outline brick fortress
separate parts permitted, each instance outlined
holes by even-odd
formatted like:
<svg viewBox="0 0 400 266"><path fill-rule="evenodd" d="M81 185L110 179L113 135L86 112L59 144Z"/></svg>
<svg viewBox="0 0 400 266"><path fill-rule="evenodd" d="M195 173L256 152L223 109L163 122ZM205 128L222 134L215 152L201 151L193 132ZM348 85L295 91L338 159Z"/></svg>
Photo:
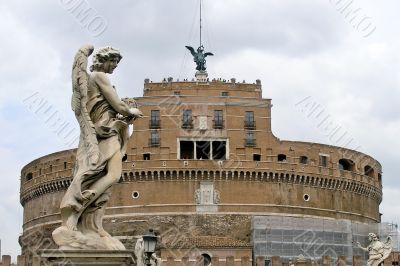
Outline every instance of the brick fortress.
<svg viewBox="0 0 400 266"><path fill-rule="evenodd" d="M121 239L128 249L134 249L136 237L153 227L160 235L159 254L165 262L181 262L185 264L202 257L206 266L213 257L220 257L220 265L225 265L228 258L234 257L236 265L240 265L242 256L251 260L262 255L267 261L278 255L283 261L295 260L300 254L307 259L321 260L325 255L335 259L345 255L350 261L357 254L365 261L367 254L354 247L352 241L359 241L366 247L368 232L374 230L380 221L379 205L382 199L382 176L379 162L367 155L348 149L321 144L280 140L271 131L271 99L262 99L262 87L259 79L253 84L217 80L175 81L171 78L157 84L145 79L143 97L135 98L145 117L135 122L134 133L131 137L123 165L123 171L120 181L114 188L112 198L108 205L104 224L107 231ZM51 238L51 233L60 223L59 207L61 199L71 181L75 159L74 150L66 150L44 156L33 161L22 169L20 201L24 209L23 233L20 239L23 254L29 258L35 249L56 248Z"/></svg>

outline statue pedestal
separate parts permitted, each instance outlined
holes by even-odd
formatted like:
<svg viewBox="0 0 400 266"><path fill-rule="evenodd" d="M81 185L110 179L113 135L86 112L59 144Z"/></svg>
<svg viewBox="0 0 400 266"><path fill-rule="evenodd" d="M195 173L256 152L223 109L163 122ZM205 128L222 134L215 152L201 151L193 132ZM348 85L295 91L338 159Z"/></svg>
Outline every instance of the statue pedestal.
<svg viewBox="0 0 400 266"><path fill-rule="evenodd" d="M61 265L70 266L136 266L136 262L132 251L89 250L44 250L40 253L41 255L42 265L61 266Z"/></svg>
<svg viewBox="0 0 400 266"><path fill-rule="evenodd" d="M196 81L199 82L207 82L208 80L208 73L205 71L198 71L195 73Z"/></svg>

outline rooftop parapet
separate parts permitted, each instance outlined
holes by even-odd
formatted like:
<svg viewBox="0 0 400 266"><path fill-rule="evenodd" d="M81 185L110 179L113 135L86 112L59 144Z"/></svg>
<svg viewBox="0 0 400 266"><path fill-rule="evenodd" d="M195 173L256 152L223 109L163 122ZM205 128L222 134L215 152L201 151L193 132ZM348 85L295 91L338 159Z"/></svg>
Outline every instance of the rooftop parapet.
<svg viewBox="0 0 400 266"><path fill-rule="evenodd" d="M220 78L208 80L205 82L200 82L194 79L190 80L186 79L181 80L177 79L175 80L171 77L168 78L164 78L161 82L154 82L147 78L144 81L144 97L149 96L159 96L174 95L178 96L183 95L196 95L198 96L204 94L204 96L216 94L222 97L228 97L232 96L237 97L254 97L260 99L262 98L262 90L261 81L257 80L253 83L248 83L244 80L238 83L234 77L229 80Z"/></svg>

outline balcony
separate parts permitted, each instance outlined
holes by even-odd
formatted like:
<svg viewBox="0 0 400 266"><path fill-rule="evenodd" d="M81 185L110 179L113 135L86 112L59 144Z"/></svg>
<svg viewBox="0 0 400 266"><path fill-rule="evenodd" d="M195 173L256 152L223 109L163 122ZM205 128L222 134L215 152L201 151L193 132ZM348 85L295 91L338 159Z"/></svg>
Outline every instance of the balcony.
<svg viewBox="0 0 400 266"><path fill-rule="evenodd" d="M245 147L255 147L256 145L256 139L245 139Z"/></svg>
<svg viewBox="0 0 400 266"><path fill-rule="evenodd" d="M149 121L149 128L152 129L160 129L161 127L161 120L159 119L155 120L157 119L153 119Z"/></svg>
<svg viewBox="0 0 400 266"><path fill-rule="evenodd" d="M152 147L159 147L160 145L160 138L150 138L149 141L149 146Z"/></svg>
<svg viewBox="0 0 400 266"><path fill-rule="evenodd" d="M255 120L245 120L244 123L244 128L247 129L253 130L256 129L256 124Z"/></svg>
<svg viewBox="0 0 400 266"><path fill-rule="evenodd" d="M186 120L182 120L182 128L185 129L193 129L193 120L191 119L184 119Z"/></svg>
<svg viewBox="0 0 400 266"><path fill-rule="evenodd" d="M224 127L224 120L218 119L217 120L213 120L213 128L216 129L223 129Z"/></svg>

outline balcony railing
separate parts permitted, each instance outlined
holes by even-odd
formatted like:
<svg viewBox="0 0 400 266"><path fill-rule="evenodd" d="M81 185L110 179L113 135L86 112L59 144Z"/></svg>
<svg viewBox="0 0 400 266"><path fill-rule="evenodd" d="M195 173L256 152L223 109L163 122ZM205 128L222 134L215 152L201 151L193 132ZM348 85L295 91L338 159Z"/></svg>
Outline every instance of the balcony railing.
<svg viewBox="0 0 400 266"><path fill-rule="evenodd" d="M182 120L182 128L185 129L192 129L193 127L193 120L191 119L186 119Z"/></svg>
<svg viewBox="0 0 400 266"><path fill-rule="evenodd" d="M149 128L154 129L160 129L161 127L161 120L157 119L159 120L153 120L153 119L149 121Z"/></svg>
<svg viewBox="0 0 400 266"><path fill-rule="evenodd" d="M149 141L149 146L153 147L157 147L160 146L160 138L150 138Z"/></svg>
<svg viewBox="0 0 400 266"><path fill-rule="evenodd" d="M245 139L245 147L255 147L256 145L256 139Z"/></svg>
<svg viewBox="0 0 400 266"><path fill-rule="evenodd" d="M245 120L244 123L244 128L247 129L254 129L256 128L256 124L255 120Z"/></svg>
<svg viewBox="0 0 400 266"><path fill-rule="evenodd" d="M223 129L224 127L224 120L218 119L217 120L213 120L213 128L216 129Z"/></svg>

